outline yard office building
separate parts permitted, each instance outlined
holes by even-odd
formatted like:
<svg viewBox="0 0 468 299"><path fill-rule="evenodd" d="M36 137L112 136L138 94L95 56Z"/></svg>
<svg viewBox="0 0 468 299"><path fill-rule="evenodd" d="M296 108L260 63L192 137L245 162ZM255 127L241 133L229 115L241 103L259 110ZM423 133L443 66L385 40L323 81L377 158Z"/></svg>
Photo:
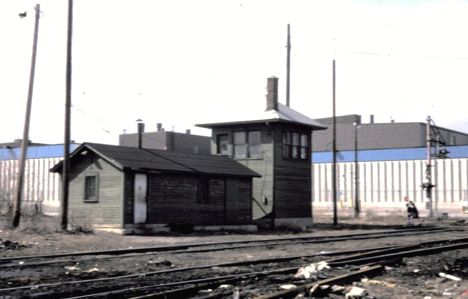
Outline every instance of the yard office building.
<svg viewBox="0 0 468 299"><path fill-rule="evenodd" d="M312 143L311 134L313 130L325 129L325 126L290 108L278 102L278 78L272 77L267 80L267 93L266 110L255 113L250 117L247 110L245 115L233 120L200 124L196 126L212 129L211 150L213 154L228 156L248 167L261 175L261 178L254 178L253 189L253 218L257 224L279 226L297 226L302 227L312 224L311 187L311 153Z"/></svg>

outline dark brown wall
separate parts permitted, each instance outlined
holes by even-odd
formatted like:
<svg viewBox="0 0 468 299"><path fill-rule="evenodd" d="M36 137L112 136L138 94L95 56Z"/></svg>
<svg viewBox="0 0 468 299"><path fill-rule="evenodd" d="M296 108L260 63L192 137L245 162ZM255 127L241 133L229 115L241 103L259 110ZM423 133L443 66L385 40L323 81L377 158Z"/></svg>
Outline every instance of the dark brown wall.
<svg viewBox="0 0 468 299"><path fill-rule="evenodd" d="M274 142L275 146L274 153L274 159L275 163L274 170L274 178L275 218L308 218L312 216L311 195L311 164L310 157L306 160L299 160L283 159L282 147L283 145L283 130L289 130L309 135L309 149L310 147L310 137L311 133L310 129L302 126L286 125L276 126L274 133Z"/></svg>
<svg viewBox="0 0 468 299"><path fill-rule="evenodd" d="M225 193L226 187L224 179L218 178L209 178L209 200L205 201L198 200L198 176L180 175L165 175L150 174L148 177L148 224L185 223L190 223L196 225L219 225L226 224L225 203L226 198ZM251 202L245 200L245 191L240 183L236 185L239 190L239 198L229 198L230 201L238 201L237 205L230 205L230 212L236 213L240 211L238 218L232 221L238 223L250 223L250 217L245 217L245 210L250 210Z"/></svg>
<svg viewBox="0 0 468 299"><path fill-rule="evenodd" d="M134 173L130 172L125 172L124 177L124 199L125 197L124 203L123 220L124 224L133 224L134 222L134 177L135 177Z"/></svg>

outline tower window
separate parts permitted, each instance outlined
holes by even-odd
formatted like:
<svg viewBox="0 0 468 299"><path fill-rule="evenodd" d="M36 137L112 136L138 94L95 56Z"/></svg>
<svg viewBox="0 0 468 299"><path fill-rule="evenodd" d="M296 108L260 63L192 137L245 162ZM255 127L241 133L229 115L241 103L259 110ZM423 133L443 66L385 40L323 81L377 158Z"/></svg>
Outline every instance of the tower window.
<svg viewBox="0 0 468 299"><path fill-rule="evenodd" d="M261 131L240 131L238 132L234 132L234 158L238 159L253 158L261 158Z"/></svg>
<svg viewBox="0 0 468 299"><path fill-rule="evenodd" d="M303 134L296 132L285 131L283 134L283 159L287 159L308 160L309 145L309 139L307 134Z"/></svg>

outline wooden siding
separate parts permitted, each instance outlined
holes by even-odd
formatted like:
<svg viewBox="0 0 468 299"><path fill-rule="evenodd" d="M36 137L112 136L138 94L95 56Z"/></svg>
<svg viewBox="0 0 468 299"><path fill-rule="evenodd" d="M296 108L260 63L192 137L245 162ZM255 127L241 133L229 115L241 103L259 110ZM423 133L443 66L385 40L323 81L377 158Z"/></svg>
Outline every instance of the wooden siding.
<svg viewBox="0 0 468 299"><path fill-rule="evenodd" d="M225 198L226 187L224 179L213 177L207 177L209 184L209 199L201 201L198 198L198 186L199 176L187 175L165 175L150 174L148 178L148 224L190 223L196 225L217 225L226 224L225 208ZM251 223L242 218L235 220L244 223ZM236 206L241 212L245 209L244 205ZM244 191L240 189L239 195L244 194ZM233 197L228 200L235 200ZM236 213L236 211L231 212Z"/></svg>
<svg viewBox="0 0 468 299"><path fill-rule="evenodd" d="M274 132L274 142L275 146L274 153L274 192L275 218L308 218L312 217L311 195L311 165L310 158L306 160L283 159L283 131L286 130L309 135L309 149L310 147L310 130L302 126L295 126L291 125L287 126L277 126Z"/></svg>
<svg viewBox="0 0 468 299"><path fill-rule="evenodd" d="M124 201L123 222L125 224L133 224L134 222L134 182L135 176L133 172L128 172L128 171L124 173L124 187L123 193L124 191Z"/></svg>
<svg viewBox="0 0 468 299"><path fill-rule="evenodd" d="M70 176L69 205L69 223L72 225L90 225L105 226L123 228L123 173L102 159L90 154L74 161ZM98 174L98 202L84 202L84 186L85 176L91 174Z"/></svg>

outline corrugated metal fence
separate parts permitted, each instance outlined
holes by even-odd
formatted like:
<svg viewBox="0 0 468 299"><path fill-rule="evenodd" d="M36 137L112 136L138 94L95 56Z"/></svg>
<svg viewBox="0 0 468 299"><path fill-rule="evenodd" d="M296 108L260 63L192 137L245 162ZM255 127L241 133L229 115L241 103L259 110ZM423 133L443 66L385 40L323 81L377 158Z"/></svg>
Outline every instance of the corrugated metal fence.
<svg viewBox="0 0 468 299"><path fill-rule="evenodd" d="M22 211L25 213L35 213L40 212L57 214L60 203L60 175L48 171L61 160L63 155L63 145L47 145L45 146L32 146L28 148L27 158L25 166L24 187L23 192ZM7 213L11 208L13 200L16 195L20 149L14 148L12 149L0 149L0 212L3 214ZM74 144L70 147L72 151L78 145Z"/></svg>
<svg viewBox="0 0 468 299"><path fill-rule="evenodd" d="M421 186L426 180L425 175L426 162L424 159L425 149L420 149L405 149L378 151L367 151L358 155L358 175L356 175L354 156L352 151L340 153L337 163L337 196L340 207L354 207L355 202L356 186L358 189L358 197L363 208L387 208L402 207L402 200L405 195L417 203L426 203L425 192ZM433 160L433 182L436 186L433 190L434 209L452 211L460 210L462 201L468 200L468 146L450 148L453 158ZM313 164L313 196L314 206L321 207L328 207L332 205L333 198L332 193L332 172L331 153L323 153L314 156L315 160ZM398 152L406 157L399 160ZM390 152L393 160L383 160L389 158Z"/></svg>

